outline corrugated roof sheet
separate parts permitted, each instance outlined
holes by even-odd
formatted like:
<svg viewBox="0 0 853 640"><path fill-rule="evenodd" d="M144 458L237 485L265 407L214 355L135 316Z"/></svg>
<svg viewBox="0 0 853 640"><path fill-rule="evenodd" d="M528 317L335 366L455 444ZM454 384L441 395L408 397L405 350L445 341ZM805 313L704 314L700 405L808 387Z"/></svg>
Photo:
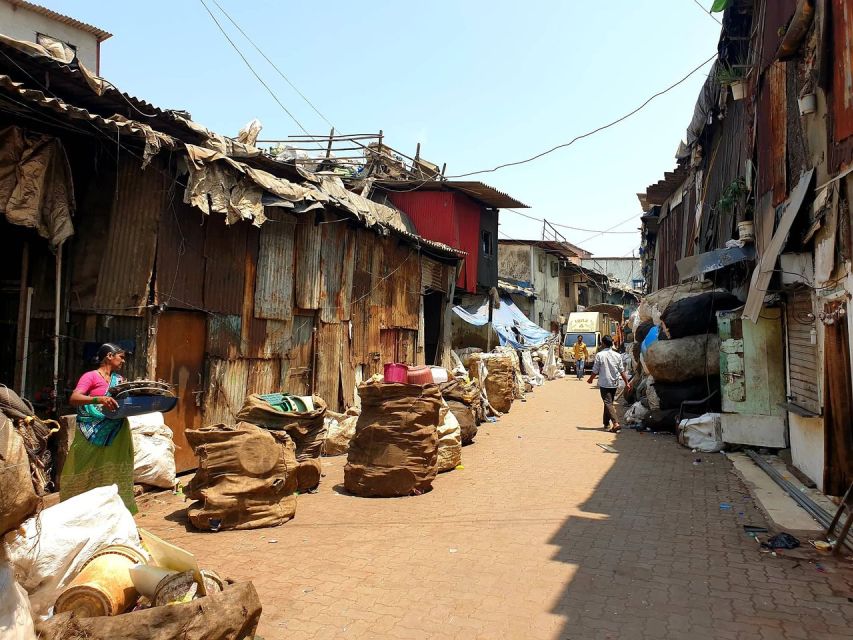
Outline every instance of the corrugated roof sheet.
<svg viewBox="0 0 853 640"><path fill-rule="evenodd" d="M294 240L296 220L292 215L271 211L267 214L268 220L260 230L260 244L255 286L255 314L257 318L284 320L292 317L294 295Z"/></svg>
<svg viewBox="0 0 853 640"><path fill-rule="evenodd" d="M505 193L480 181L437 180L421 181L411 181L377 180L373 185L391 192L398 191L458 191L488 207L497 208L528 208L530 207Z"/></svg>
<svg viewBox="0 0 853 640"><path fill-rule="evenodd" d="M684 181L689 174L690 170L687 163L680 163L674 171L665 173L663 179L654 184L648 186L644 193L638 193L637 196L644 212L648 212L652 207L662 205L675 191Z"/></svg>
<svg viewBox="0 0 853 640"><path fill-rule="evenodd" d="M66 15L62 14L40 5L23 0L7 0L12 6L23 8L50 18L59 22L73 27L94 35L97 39L99 43L113 36L112 34L104 30Z"/></svg>
<svg viewBox="0 0 853 640"><path fill-rule="evenodd" d="M579 247L568 242L563 242L547 240L525 240L499 239L499 244L510 245L537 246L550 253L566 258L573 258L578 257L583 258L587 258L591 257L591 253Z"/></svg>

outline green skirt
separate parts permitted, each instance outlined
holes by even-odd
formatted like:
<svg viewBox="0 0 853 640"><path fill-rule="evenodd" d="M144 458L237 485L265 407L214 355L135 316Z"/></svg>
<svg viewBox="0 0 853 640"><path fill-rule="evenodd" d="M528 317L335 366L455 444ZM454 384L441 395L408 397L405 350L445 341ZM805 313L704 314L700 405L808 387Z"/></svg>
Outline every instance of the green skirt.
<svg viewBox="0 0 853 640"><path fill-rule="evenodd" d="M118 493L131 514L136 514L138 510L134 499L133 484L134 459L132 435L128 421L126 420L109 446L99 446L91 444L81 432L77 429L60 476L60 500L63 501L95 488L115 484L118 488Z"/></svg>

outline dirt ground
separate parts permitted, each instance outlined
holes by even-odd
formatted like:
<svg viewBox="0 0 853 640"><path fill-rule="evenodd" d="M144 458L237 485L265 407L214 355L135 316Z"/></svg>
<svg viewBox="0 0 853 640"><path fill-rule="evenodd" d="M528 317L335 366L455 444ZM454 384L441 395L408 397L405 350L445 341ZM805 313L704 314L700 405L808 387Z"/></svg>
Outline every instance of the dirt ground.
<svg viewBox="0 0 853 640"><path fill-rule="evenodd" d="M362 499L342 493L344 457L323 459L324 478L318 494L300 496L295 520L281 527L242 532L201 533L187 527L183 496L166 493L149 495L140 502L139 525L196 554L202 566L239 581L253 580L265 608L258 634L266 639L380 638L543 639L715 638L853 638L853 576L847 566L807 552L773 555L761 553L756 542L745 534L742 526L767 524L724 454L695 454L677 445L672 436L625 431L615 436L599 431L601 408L598 391L571 377L546 383L497 423L484 425L474 444L463 449L463 469L440 475L427 495L397 499ZM596 444L610 444L618 453L609 453Z"/></svg>

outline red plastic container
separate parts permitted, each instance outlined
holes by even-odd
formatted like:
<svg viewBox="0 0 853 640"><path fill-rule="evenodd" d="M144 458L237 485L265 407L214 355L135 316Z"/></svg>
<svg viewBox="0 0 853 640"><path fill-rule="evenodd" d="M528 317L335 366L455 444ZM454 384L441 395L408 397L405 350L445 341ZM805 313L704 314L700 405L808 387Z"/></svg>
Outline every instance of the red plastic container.
<svg viewBox="0 0 853 640"><path fill-rule="evenodd" d="M433 383L432 370L426 366L414 366L408 368L407 380L408 384L422 385Z"/></svg>
<svg viewBox="0 0 853 640"><path fill-rule="evenodd" d="M395 363L386 363L384 366L384 378L385 382L407 383L408 379L407 375L408 373L407 365Z"/></svg>

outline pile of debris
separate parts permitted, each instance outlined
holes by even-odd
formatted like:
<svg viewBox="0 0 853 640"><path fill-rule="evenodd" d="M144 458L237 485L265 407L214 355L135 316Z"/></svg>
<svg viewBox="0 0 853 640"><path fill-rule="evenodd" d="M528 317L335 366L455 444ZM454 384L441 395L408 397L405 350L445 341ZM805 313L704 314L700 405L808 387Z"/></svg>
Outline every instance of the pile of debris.
<svg viewBox="0 0 853 640"><path fill-rule="evenodd" d="M696 282L661 289L645 299L630 320L635 341L632 345L631 355L636 375L633 385L637 399L626 413L626 422L655 431L676 431L681 418L688 412L698 414L718 412L720 407L719 359L720 349L716 311L736 309L742 304L736 297L722 290L709 290Z"/></svg>

